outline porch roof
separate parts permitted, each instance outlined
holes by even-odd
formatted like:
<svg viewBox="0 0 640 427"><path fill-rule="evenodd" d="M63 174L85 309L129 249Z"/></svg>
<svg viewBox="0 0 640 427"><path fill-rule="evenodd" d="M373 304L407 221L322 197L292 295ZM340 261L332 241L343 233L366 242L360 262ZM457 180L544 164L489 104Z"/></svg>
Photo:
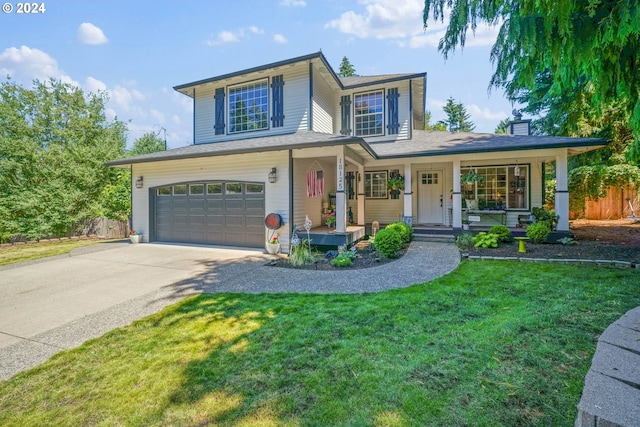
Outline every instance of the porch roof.
<svg viewBox="0 0 640 427"><path fill-rule="evenodd" d="M508 151L536 150L554 148L569 148L571 155L605 146L608 141L598 138L582 138L539 136L507 135L473 133L465 132L454 133L439 131L431 131L415 130L411 140L391 142L372 143L371 147L379 159L430 156L437 156L457 154L466 154Z"/></svg>
<svg viewBox="0 0 640 427"><path fill-rule="evenodd" d="M212 143L204 143L138 156L111 161L106 163L107 166L127 166L133 164L152 162L216 156L295 149L341 145L352 146L359 154L375 158L375 155L368 144L360 137L347 136L335 134L329 134L310 131L301 131L294 133Z"/></svg>

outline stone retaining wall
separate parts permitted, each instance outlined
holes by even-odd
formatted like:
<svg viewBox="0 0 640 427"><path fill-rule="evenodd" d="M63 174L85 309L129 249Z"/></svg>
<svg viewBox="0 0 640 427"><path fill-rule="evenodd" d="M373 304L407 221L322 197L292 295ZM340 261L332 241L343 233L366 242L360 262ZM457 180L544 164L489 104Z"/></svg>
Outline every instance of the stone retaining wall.
<svg viewBox="0 0 640 427"><path fill-rule="evenodd" d="M640 426L640 306L628 312L606 329L599 339L596 351L592 361L592 365L585 378L585 384L581 399L578 405L578 414L574 427L635 427Z"/></svg>

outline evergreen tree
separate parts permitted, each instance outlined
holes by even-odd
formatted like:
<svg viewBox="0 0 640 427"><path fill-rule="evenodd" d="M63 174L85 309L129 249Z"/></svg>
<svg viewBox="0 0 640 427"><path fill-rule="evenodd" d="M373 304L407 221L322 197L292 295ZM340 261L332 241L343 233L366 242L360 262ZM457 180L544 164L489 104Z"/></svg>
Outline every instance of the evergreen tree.
<svg viewBox="0 0 640 427"><path fill-rule="evenodd" d="M439 122L432 124L430 123L432 114L428 109L425 113L425 130L434 131L445 131L447 130L446 125L440 122Z"/></svg>
<svg viewBox="0 0 640 427"><path fill-rule="evenodd" d="M603 114L613 106L629 116L629 127L636 136L631 154L637 153L636 161L640 161L640 57L640 26L638 22L638 2L626 0L592 1L574 0L474 0L425 0L423 19L425 27L430 17L443 21L446 9L450 17L446 32L438 45L445 58L457 48L464 46L468 28L475 30L478 23L484 22L492 25L501 22L498 38L492 49L491 58L496 68L490 84L494 87L503 87L508 97L513 100L526 91L538 91L541 77L547 86L545 90L547 99L571 96L585 97L596 113Z"/></svg>
<svg viewBox="0 0 640 427"><path fill-rule="evenodd" d="M447 119L439 121L438 124L443 126L450 132L471 132L476 126L470 121L470 117L462 103L455 102L455 101L451 96L443 108L443 109L447 115Z"/></svg>
<svg viewBox="0 0 640 427"><path fill-rule="evenodd" d="M338 76L340 77L344 77L357 76L356 71L355 69L346 56L344 56L342 60L342 62L340 66Z"/></svg>
<svg viewBox="0 0 640 427"><path fill-rule="evenodd" d="M506 134L510 124L510 119L507 117L498 124L494 131L495 134Z"/></svg>

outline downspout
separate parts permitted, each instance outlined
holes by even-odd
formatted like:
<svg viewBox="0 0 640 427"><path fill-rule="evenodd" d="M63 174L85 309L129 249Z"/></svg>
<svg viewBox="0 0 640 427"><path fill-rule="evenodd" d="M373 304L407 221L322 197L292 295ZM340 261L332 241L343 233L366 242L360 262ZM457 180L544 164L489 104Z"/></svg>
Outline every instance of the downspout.
<svg viewBox="0 0 640 427"><path fill-rule="evenodd" d="M313 89L313 63L309 61L309 105L308 126L308 130L311 131L313 130L313 96L314 98Z"/></svg>
<svg viewBox="0 0 640 427"><path fill-rule="evenodd" d="M289 230L289 253L291 253L291 243L290 239L293 232L294 208L294 188L293 175L294 177L293 168L293 164L292 149L288 150L289 156Z"/></svg>
<svg viewBox="0 0 640 427"><path fill-rule="evenodd" d="M196 90L194 87L193 92L193 123L192 127L193 139L193 145L195 145L196 125L196 118L195 120L196 114Z"/></svg>

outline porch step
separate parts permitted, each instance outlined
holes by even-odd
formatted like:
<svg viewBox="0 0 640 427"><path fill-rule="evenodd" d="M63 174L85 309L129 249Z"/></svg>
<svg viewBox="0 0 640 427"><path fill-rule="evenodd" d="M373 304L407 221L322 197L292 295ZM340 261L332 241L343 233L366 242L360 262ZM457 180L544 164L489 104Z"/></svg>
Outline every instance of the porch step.
<svg viewBox="0 0 640 427"><path fill-rule="evenodd" d="M414 233L413 238L414 241L427 242L438 242L455 243L455 236L452 234L424 234Z"/></svg>

